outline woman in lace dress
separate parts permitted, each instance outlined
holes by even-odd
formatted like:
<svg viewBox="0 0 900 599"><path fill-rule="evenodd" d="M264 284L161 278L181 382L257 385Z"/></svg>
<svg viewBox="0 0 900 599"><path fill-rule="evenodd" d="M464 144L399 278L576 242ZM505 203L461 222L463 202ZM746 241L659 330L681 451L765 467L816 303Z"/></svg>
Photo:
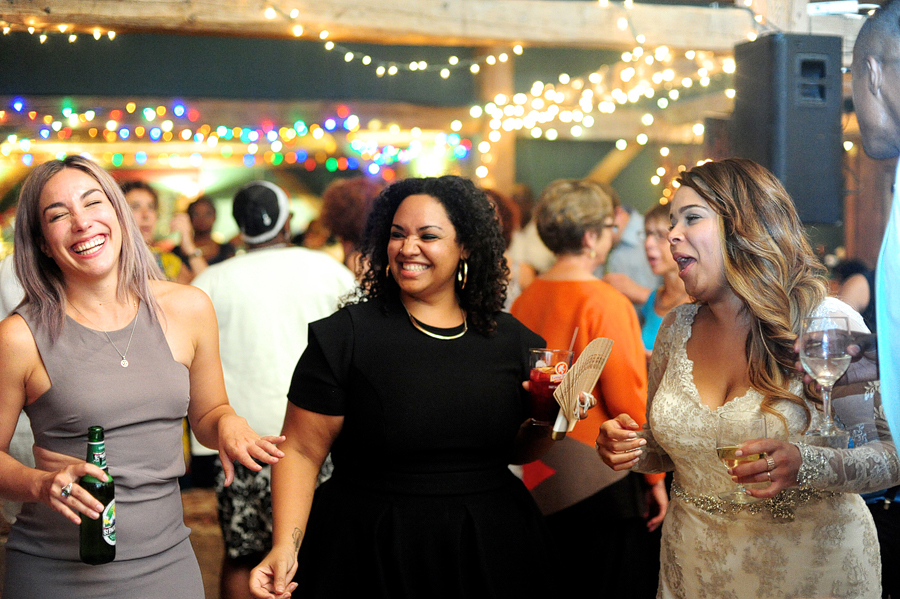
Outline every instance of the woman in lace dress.
<svg viewBox="0 0 900 599"><path fill-rule="evenodd" d="M687 291L697 302L678 307L665 317L652 357L649 382L648 423L643 431L625 414L604 423L597 441L598 452L612 468L651 472L674 470L672 500L664 523L658 598L796 598L829 597L877 599L881 595L878 546L872 519L857 493L892 486L900 477L900 464L879 406L872 407L872 396L842 400L858 412L845 416L844 425L857 425L854 448L841 450L808 445L802 434L821 420L820 401L805 388L794 366L793 344L804 316L835 313L849 316L853 329L865 330L861 317L846 305L826 295L823 270L811 250L789 196L771 172L748 160L731 159L703 164L682 175L670 209L671 228L668 239ZM716 420L721 411L756 410L765 413L769 438L749 441L740 446L745 454L765 452L764 458L747 462L727 472L715 454ZM748 493L764 501L748 505L731 504L716 497L737 483L763 483Z"/></svg>

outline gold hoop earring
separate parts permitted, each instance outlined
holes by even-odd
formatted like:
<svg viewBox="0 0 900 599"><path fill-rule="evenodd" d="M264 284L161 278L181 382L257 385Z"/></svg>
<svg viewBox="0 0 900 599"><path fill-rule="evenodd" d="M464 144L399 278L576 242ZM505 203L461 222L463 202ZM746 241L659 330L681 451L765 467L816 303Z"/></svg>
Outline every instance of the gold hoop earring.
<svg viewBox="0 0 900 599"><path fill-rule="evenodd" d="M390 278L390 266L389 263L386 267L385 272L386 277L389 278Z"/></svg>
<svg viewBox="0 0 900 599"><path fill-rule="evenodd" d="M467 262L465 259L461 259L458 265L457 274L457 280L460 284L460 289L464 289L467 281L467 270L468 272Z"/></svg>

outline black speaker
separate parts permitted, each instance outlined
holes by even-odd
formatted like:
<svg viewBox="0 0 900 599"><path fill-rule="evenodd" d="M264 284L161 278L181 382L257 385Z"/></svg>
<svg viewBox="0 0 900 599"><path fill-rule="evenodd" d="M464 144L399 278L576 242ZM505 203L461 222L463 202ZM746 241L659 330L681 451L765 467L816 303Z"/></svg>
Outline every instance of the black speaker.
<svg viewBox="0 0 900 599"><path fill-rule="evenodd" d="M842 109L842 41L840 37L777 33L735 46L735 101L732 119L732 148L734 155L754 160L771 170L781 181L791 196L804 223L839 223L842 219L843 206L842 141L841 121Z"/></svg>

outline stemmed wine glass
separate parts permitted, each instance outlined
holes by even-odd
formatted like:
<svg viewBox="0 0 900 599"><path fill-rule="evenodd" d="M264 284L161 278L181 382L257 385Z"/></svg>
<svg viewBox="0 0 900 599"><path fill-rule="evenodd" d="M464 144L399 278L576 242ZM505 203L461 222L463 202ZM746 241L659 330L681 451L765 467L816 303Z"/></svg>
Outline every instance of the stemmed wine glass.
<svg viewBox="0 0 900 599"><path fill-rule="evenodd" d="M716 450L719 458L729 470L742 462L760 459L763 455L758 453L736 457L735 453L741 444L747 441L766 437L766 424L764 414L758 411L746 411L736 411L720 412L718 418L716 440ZM742 504L754 503L761 500L748 494L746 488L739 484L737 489L719 494L719 498L735 503Z"/></svg>
<svg viewBox="0 0 900 599"><path fill-rule="evenodd" d="M815 444L836 447L845 447L850 435L835 424L832 415L832 390L835 383L847 370L852 359L846 348L851 344L851 336L848 318L842 316L807 317L802 320L799 357L804 368L821 386L823 409L823 419L820 425L806 434L816 439Z"/></svg>

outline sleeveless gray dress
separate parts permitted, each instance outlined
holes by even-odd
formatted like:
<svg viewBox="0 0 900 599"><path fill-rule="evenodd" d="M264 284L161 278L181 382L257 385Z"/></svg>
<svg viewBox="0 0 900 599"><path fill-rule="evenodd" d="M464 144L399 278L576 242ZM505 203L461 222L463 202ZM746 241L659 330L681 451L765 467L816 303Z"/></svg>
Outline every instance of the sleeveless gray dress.
<svg viewBox="0 0 900 599"><path fill-rule="evenodd" d="M127 350L128 368L121 367L121 358L102 332L89 329L67 317L59 338L51 343L49 332L38 326L27 305L18 311L30 328L53 386L25 409L29 417L37 446L85 459L88 427L95 425L104 426L109 469L116 483L117 552L115 561L95 567L79 561L79 528L44 503L25 503L8 539L4 599L63 596L67 599L109 597L161 597L202 598L204 594L199 568L188 538L189 530L184 524L178 478L185 472L182 450L182 424L189 402L189 377L187 368L173 358L158 319L152 319L149 309L142 303L134 322L108 335L120 350L125 350L135 326L131 347Z"/></svg>

